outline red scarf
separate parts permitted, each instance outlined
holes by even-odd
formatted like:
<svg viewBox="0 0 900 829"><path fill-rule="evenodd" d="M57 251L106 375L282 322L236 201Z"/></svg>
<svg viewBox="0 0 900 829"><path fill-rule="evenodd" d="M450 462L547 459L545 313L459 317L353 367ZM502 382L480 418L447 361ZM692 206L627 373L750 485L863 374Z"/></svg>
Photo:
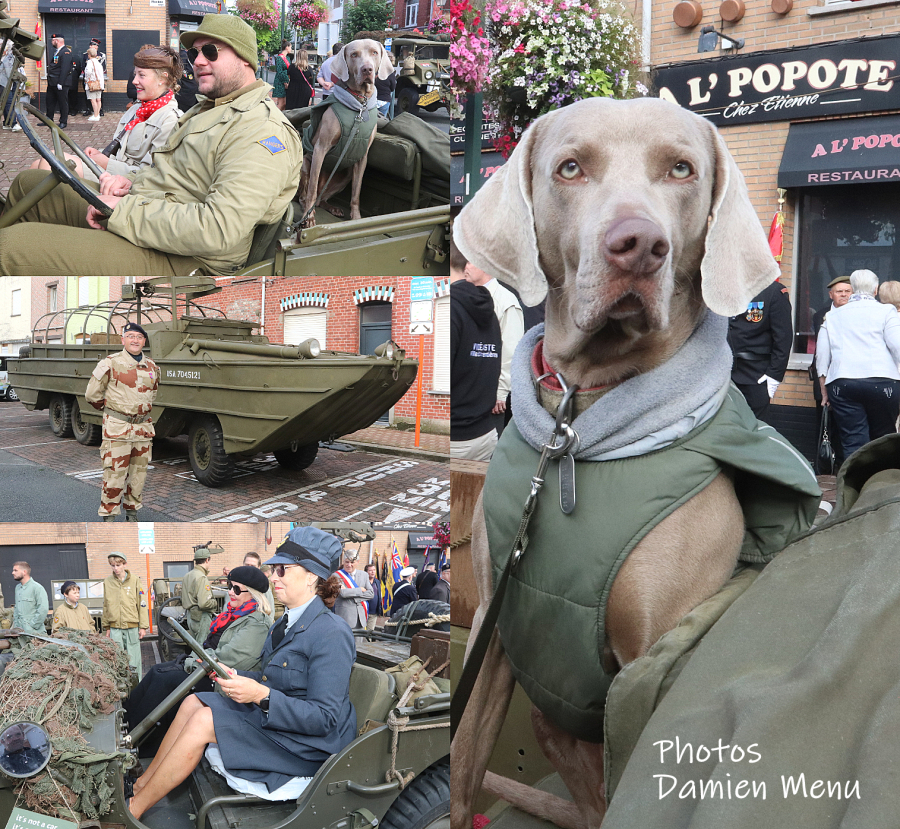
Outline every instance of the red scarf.
<svg viewBox="0 0 900 829"><path fill-rule="evenodd" d="M250 599L235 610L226 609L215 617L210 627L208 635L203 647L210 647L215 648L221 635L225 628L237 619L247 615L257 610L258 606L256 599ZM214 644L207 644L213 637L214 639Z"/></svg>
<svg viewBox="0 0 900 829"><path fill-rule="evenodd" d="M145 121L156 111L167 104L174 97L174 91L170 90L155 100L142 102L132 121L125 126L125 130L129 131L139 124Z"/></svg>

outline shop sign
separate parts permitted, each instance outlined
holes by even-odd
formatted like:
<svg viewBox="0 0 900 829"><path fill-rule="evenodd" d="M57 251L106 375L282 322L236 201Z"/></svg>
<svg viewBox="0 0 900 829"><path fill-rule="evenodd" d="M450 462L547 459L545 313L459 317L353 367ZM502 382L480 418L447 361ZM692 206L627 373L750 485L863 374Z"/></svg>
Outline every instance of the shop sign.
<svg viewBox="0 0 900 829"><path fill-rule="evenodd" d="M219 13L219 3L214 0L169 0L168 5L170 15L201 17L207 14L215 14Z"/></svg>
<svg viewBox="0 0 900 829"><path fill-rule="evenodd" d="M65 13L70 14L94 14L105 15L105 0L39 0L38 7L39 14Z"/></svg>
<svg viewBox="0 0 900 829"><path fill-rule="evenodd" d="M784 188L842 184L900 182L900 115L871 118L824 121L791 125L778 174L778 187Z"/></svg>
<svg viewBox="0 0 900 829"><path fill-rule="evenodd" d="M769 51L673 65L655 70L653 80L660 97L679 104L719 125L742 124L870 112L900 108L900 84L895 82L900 51L900 34L820 44L794 49Z"/></svg>

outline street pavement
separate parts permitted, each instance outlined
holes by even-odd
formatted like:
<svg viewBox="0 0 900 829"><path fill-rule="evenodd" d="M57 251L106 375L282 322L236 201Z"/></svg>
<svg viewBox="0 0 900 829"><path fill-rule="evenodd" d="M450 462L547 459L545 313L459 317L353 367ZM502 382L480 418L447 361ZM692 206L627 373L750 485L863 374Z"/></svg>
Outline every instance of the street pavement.
<svg viewBox="0 0 900 829"><path fill-rule="evenodd" d="M155 441L139 518L146 521L197 521L252 522L275 519L295 521L326 520L356 520L395 525L426 525L449 517L449 437L421 434L419 447L414 447L414 433L372 427L342 438L331 448L321 447L316 461L305 471L283 470L271 454L262 453L249 460L239 460L233 481L218 489L205 488L195 479L188 460L186 436ZM80 522L97 520L102 471L98 446L81 446L74 438L60 439L51 433L47 411L30 412L18 402L1 402L0 407L0 522Z"/></svg>

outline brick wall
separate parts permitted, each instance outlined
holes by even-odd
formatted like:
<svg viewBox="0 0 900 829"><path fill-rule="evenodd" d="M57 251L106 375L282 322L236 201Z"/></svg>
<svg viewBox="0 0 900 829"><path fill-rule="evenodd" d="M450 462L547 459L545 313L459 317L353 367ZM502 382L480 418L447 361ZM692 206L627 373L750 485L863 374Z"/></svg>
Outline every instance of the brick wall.
<svg viewBox="0 0 900 829"><path fill-rule="evenodd" d="M257 552L264 560L272 554L291 526L286 522L272 522L255 524L219 524L155 523L155 553L147 557L138 553L138 528L136 524L65 524L53 523L41 524L40 538L36 539L33 524L8 523L3 526L4 544L11 545L33 543L37 540L42 544L86 544L89 578L104 578L111 573L106 556L113 552L124 553L129 563L129 569L139 574L143 581L147 581L149 557L149 576L151 580L164 576L163 561L192 561L194 545L212 540L224 547L225 552L212 558L211 575L220 576L223 566L240 566L247 551ZM264 539L268 528L272 541L267 545Z"/></svg>
<svg viewBox="0 0 900 829"><path fill-rule="evenodd" d="M265 335L274 343L284 342L284 313L281 309L281 300L299 293L323 293L328 295L327 316L327 348L358 353L360 341L360 307L354 302L354 291L375 287L393 288L391 325L393 340L412 358L418 358L418 337L409 335L410 309L410 277L349 277L285 277L266 280ZM221 277L217 280L223 291L202 299L201 303L224 310L230 318L261 322L262 294L262 279L247 280L239 278ZM427 336L418 378L423 382L422 417L429 420L449 421L449 395L429 393L433 386L434 336ZM395 416L414 419L417 387L415 383L395 407Z"/></svg>
<svg viewBox="0 0 900 829"><path fill-rule="evenodd" d="M792 11L784 16L774 15L767 0L747 0L745 17L735 25L723 23L718 16L718 3L703 2L704 17L698 26L691 30L680 29L672 19L673 4L666 6L654 4L652 26L651 61L653 65L718 57L724 54L746 54L788 47L796 48L812 44L900 33L900 3L889 3L882 6L840 11L821 16L809 16L808 10L823 8L819 0L796 0ZM777 206L777 173L790 122L786 121L719 127L720 132L743 174L762 226L767 234ZM773 401L779 405L813 407L814 403L811 383L805 370L789 370ZM783 283L790 288L796 264L794 254L797 191L789 189L785 206L784 251L781 267ZM731 37L745 39L746 46L737 52L696 53L701 27L710 24Z"/></svg>

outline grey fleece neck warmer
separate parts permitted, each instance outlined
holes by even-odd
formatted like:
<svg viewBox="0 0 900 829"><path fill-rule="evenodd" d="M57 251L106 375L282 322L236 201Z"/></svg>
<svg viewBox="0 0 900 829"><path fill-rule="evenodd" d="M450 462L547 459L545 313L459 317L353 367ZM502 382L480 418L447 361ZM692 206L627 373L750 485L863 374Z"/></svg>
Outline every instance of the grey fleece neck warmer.
<svg viewBox="0 0 900 829"><path fill-rule="evenodd" d="M365 122L369 121L369 110L377 109L378 104L376 95L374 94L367 99L365 106L353 95L343 87L335 86L332 90L332 94L336 100L355 112L361 113L361 120Z"/></svg>
<svg viewBox="0 0 900 829"><path fill-rule="evenodd" d="M628 380L604 395L574 420L573 427L579 439L574 455L577 460L598 461L637 456L669 445L713 417L720 407L729 388L732 357L726 343L727 319L707 310L706 316L681 348L669 361L655 369ZM529 445L539 451L554 431L555 418L541 406L534 383L531 360L534 349L544 333L544 325L538 325L526 332L515 351L511 369L515 419L518 429Z"/></svg>

